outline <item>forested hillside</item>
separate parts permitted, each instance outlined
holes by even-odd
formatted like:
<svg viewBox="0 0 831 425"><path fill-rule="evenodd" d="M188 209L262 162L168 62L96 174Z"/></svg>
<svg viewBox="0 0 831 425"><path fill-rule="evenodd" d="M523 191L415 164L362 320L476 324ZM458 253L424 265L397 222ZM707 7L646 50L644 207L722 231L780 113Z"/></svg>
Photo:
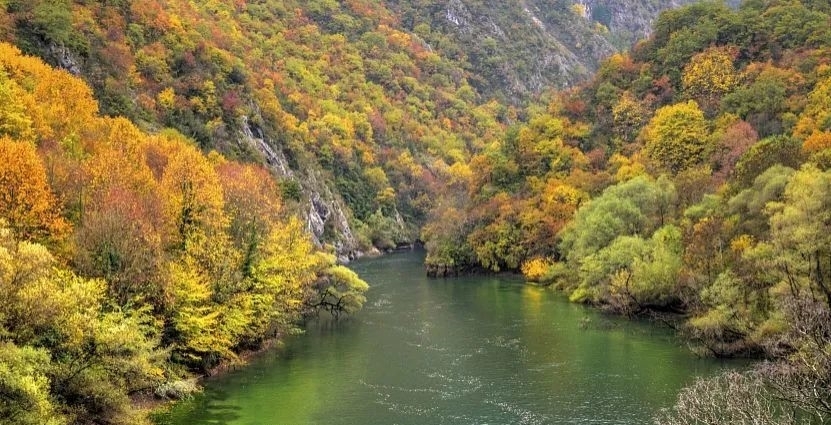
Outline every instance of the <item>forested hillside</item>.
<svg viewBox="0 0 831 425"><path fill-rule="evenodd" d="M236 362L241 351L258 348L268 339L295 332L302 317L323 309L338 315L361 307L366 284L334 260L413 241L443 188L464 183L470 155L501 139L508 124L520 121L524 112L488 98L497 91L470 84L487 80L454 55L464 48L455 41L433 46L415 31L407 31L396 13L379 1L160 1L0 0L0 75L0 289L4 302L0 312L0 418L22 424L135 423L145 420L131 400L143 396L182 397L196 389L191 377L222 363ZM578 36L596 40L593 27ZM593 48L595 58L612 50ZM565 16L588 11L574 7Z"/></svg>
<svg viewBox="0 0 831 425"><path fill-rule="evenodd" d="M737 419L754 391L769 391L820 418L828 414L829 345L828 319L831 314L831 191L831 5L826 1L746 1L737 12L717 3L697 4L661 14L651 36L626 54L615 55L602 64L594 80L576 89L551 96L547 108L530 108L528 123L510 127L506 136L473 156L453 191L443 198L423 232L428 248L428 270L437 275L458 273L476 267L498 270L522 270L529 279L566 290L572 301L589 303L624 314L681 313L680 328L704 354L723 356L758 354L782 360L749 377L731 376L693 388L682 401L724 420L718 409L734 409ZM725 391L732 385L744 391L736 405L707 407L704 394ZM765 405L774 418L776 406ZM725 400L737 400L730 394L722 393Z"/></svg>
<svg viewBox="0 0 831 425"><path fill-rule="evenodd" d="M134 396L182 397L195 390L191 373L204 373L221 362L234 363L240 351L258 348L265 340L297 331L301 316L323 309L337 314L356 311L361 306L367 285L347 268L335 264L335 255L316 250L302 224L284 209L277 181L263 167L235 162L214 151L204 155L193 141L170 129L150 136L123 118L101 117L89 86L66 72L54 69L7 44L0 44L0 299L0 418L3 423L28 424L142 423L145 419L130 403Z"/></svg>
<svg viewBox="0 0 831 425"><path fill-rule="evenodd" d="M332 244L344 258L377 248L386 249L415 241L436 196L452 177L449 169L503 135L505 126L524 114L510 104L526 104L544 90L586 80L602 58L630 45L647 31L658 11L684 2L675 0L630 4L617 0L568 3L564 1L509 2L506 8L477 2L407 2L374 0L328 1L141 1L1 0L0 5L6 12L0 19L0 38L88 81L106 116L124 116L151 133L169 126L196 140L202 150L215 149L234 159L268 163L280 178L280 187L294 209L303 215L317 242Z"/></svg>
<svg viewBox="0 0 831 425"><path fill-rule="evenodd" d="M5 13L0 24L0 37L87 80L106 115L127 117L151 133L168 126L197 141L202 150L215 149L234 159L268 163L280 178L280 186L287 199L301 201L297 206L317 240L334 245L344 256L371 249L373 244L382 249L413 241L450 166L502 133L502 124L515 118L511 108L481 99L468 83L467 74L459 65L430 50L423 40L398 28L397 19L378 1L212 1L204 2L147 0L74 2L67 0L3 0Z"/></svg>

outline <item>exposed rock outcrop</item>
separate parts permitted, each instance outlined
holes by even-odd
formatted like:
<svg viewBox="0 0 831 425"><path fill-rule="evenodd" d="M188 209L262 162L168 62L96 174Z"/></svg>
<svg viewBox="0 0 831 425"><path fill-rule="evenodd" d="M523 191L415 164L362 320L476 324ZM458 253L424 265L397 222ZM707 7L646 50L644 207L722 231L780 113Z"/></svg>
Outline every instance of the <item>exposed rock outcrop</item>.
<svg viewBox="0 0 831 425"><path fill-rule="evenodd" d="M254 147L262 154L267 165L279 176L297 181L302 188L302 213L306 221L307 229L317 245L331 244L335 249L340 261L344 263L364 255L359 249L359 244L350 226L347 214L342 200L327 186L325 181L320 175L320 171L315 169L299 170L294 170L290 167L289 162L281 148L268 138L260 128L250 122L247 117L243 117L241 128L242 142Z"/></svg>
<svg viewBox="0 0 831 425"><path fill-rule="evenodd" d="M66 70L72 74L77 76L81 74L81 68L80 61L75 57L71 51L64 46L50 43L48 49L49 56L53 58L58 67Z"/></svg>
<svg viewBox="0 0 831 425"><path fill-rule="evenodd" d="M404 23L411 23L413 31L419 23L429 23L430 33L425 33L423 27L416 32L431 46L438 47L437 52L464 60L473 77L472 81L478 90L487 97L495 96L519 103L550 88L560 88L570 86L585 80L595 71L602 60L617 51L625 50L639 39L648 35L652 23L661 11L690 3L697 0L658 0L646 2L627 0L523 0L512 2L485 2L469 0L430 1L414 2L395 0L386 0L389 6L400 13ZM450 38L462 51L442 50L442 41Z"/></svg>

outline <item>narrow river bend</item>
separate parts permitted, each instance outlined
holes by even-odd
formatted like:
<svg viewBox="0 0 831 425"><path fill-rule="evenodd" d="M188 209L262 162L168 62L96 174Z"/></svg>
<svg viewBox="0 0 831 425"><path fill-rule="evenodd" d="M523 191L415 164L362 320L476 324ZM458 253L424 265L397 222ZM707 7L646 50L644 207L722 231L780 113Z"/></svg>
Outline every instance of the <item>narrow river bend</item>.
<svg viewBox="0 0 831 425"><path fill-rule="evenodd" d="M726 364L697 358L667 331L652 324L607 317L582 306L571 304L556 292L523 284L522 279L504 276L433 280L424 277L421 253L407 253L353 263L353 269L372 285L364 310L352 318L336 323L330 320L313 321L305 334L288 340L285 347L265 354L245 368L205 382L205 393L181 403L158 420L160 424L372 425L597 424L648 424L653 413L672 404L679 389L699 375L713 374Z"/></svg>

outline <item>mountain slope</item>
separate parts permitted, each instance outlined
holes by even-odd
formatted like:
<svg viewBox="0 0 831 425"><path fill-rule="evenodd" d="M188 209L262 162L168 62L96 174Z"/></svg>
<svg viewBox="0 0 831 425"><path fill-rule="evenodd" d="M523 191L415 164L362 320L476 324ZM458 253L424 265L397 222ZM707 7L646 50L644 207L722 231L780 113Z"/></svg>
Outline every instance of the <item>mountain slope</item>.
<svg viewBox="0 0 831 425"><path fill-rule="evenodd" d="M148 0L127 1L3 0L0 4L7 12L0 17L0 39L12 42L26 51L84 78L92 86L104 114L126 116L150 132L169 126L196 140L204 150L217 149L230 157L269 164L277 175L290 206L305 217L307 226L319 242L333 245L345 257L378 247L385 249L414 240L440 188L453 181L452 167L500 136L521 112L505 104L487 101L494 95L520 102L548 86L574 83L588 76L599 58L612 52L614 37L631 41L624 31L608 35L591 19L607 22L615 32L619 21L646 22L655 10L637 8L637 20L617 11L630 9L612 2L576 6L562 2L510 2L504 10L482 3L451 1L447 8L436 2L329 1L219 0L203 2ZM429 12L436 30L425 33L415 18ZM444 37L457 29L460 35Z"/></svg>
<svg viewBox="0 0 831 425"><path fill-rule="evenodd" d="M637 2L622 0L526 0L514 2L483 2L467 0L436 1L424 0L408 1L388 0L387 4L400 15L404 26L421 37L438 52L462 62L472 76L472 84L487 97L492 96L515 103L523 103L548 88L563 88L587 80L596 70L600 61L619 50L624 50L649 33L652 22L662 10L688 4L692 0L665 0L646 2Z"/></svg>
<svg viewBox="0 0 831 425"><path fill-rule="evenodd" d="M264 341L298 331L300 319L319 310L352 313L361 307L368 286L330 254L315 249L301 222L284 210L277 183L263 167L231 161L214 151L203 155L193 141L172 130L148 135L124 118L101 117L89 87L78 78L51 67L5 43L0 43L0 293L3 299L0 309L0 395L0 422L7 424L147 424L132 397L180 397L196 389L190 372L203 374L223 362L237 362L239 352L260 347Z"/></svg>
<svg viewBox="0 0 831 425"><path fill-rule="evenodd" d="M463 71L454 63L426 49L420 41L396 28L396 18L375 1L219 1L203 2L146 0L85 2L8 0L0 37L79 75L91 84L105 114L126 116L152 132L169 126L196 140L203 149L217 149L235 158L269 162L281 177L285 194L299 202L295 205L318 240L331 243L345 256L375 245L384 248L412 240L448 165L467 157L472 148L501 132L501 121L513 115L497 104L480 104Z"/></svg>
<svg viewBox="0 0 831 425"><path fill-rule="evenodd" d="M456 273L481 266L493 270L522 270L531 278L565 288L573 301L591 303L622 313L681 312L690 317L685 329L711 353L721 355L758 351L782 336L781 318L804 296L817 303L831 303L826 236L831 195L826 188L831 166L831 9L822 1L748 2L735 11L719 3L696 4L661 14L652 36L626 54L617 54L602 64L596 77L579 88L552 97L547 109L536 108L527 122L508 130L505 137L472 156L466 181L448 189L425 228L428 267L435 274Z"/></svg>

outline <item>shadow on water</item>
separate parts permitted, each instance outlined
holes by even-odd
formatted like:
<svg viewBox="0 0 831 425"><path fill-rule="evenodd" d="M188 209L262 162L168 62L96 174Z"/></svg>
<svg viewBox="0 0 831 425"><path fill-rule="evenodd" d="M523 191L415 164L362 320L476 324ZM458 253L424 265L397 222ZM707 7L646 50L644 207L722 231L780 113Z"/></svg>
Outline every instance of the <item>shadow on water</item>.
<svg viewBox="0 0 831 425"><path fill-rule="evenodd" d="M159 413L153 417L154 422L161 425L164 424L187 423L184 418L198 416L198 422L189 422L194 423L213 425L227 424L236 422L241 418L240 411L244 408L234 403L228 403L229 397L229 391L213 388L210 381L208 381L209 390L196 395L191 399L179 402L177 406L167 411Z"/></svg>
<svg viewBox="0 0 831 425"><path fill-rule="evenodd" d="M239 419L240 415L238 413L242 408L238 406L228 405L222 405L213 403L201 416L200 423L205 424L217 424L217 425L230 423Z"/></svg>

